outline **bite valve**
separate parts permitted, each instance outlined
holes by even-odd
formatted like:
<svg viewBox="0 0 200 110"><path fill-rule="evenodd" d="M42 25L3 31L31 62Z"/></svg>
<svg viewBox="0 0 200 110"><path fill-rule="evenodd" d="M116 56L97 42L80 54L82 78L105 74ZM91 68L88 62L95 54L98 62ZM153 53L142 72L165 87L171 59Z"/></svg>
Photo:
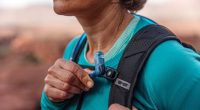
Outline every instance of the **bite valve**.
<svg viewBox="0 0 200 110"><path fill-rule="evenodd" d="M95 53L94 58L95 67L95 71L88 75L91 77L92 78L93 78L101 76L105 73L106 69L105 66L104 57L104 53L100 51L99 51Z"/></svg>

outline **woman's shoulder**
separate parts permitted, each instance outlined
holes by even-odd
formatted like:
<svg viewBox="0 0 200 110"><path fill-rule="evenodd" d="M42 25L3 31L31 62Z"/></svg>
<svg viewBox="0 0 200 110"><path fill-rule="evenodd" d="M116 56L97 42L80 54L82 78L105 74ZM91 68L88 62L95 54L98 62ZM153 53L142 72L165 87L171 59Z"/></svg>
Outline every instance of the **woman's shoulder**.
<svg viewBox="0 0 200 110"><path fill-rule="evenodd" d="M77 36L73 38L67 45L64 51L63 57L65 60L69 60L72 53L74 47L78 41L80 37L81 36Z"/></svg>
<svg viewBox="0 0 200 110"><path fill-rule="evenodd" d="M191 93L191 90L195 90L200 92L200 55L193 51L193 50L183 47L179 42L172 40L165 42L161 44L153 51L148 60L145 67L144 68L142 79L143 80L145 85L148 89L154 100L158 105L161 105L166 107L167 105L175 108L179 106L176 105L181 105L182 102L184 97L189 98L197 96L199 97L199 95ZM173 96L180 96L179 98L175 97ZM187 96L187 94L190 94L190 97ZM176 103L170 101L174 100ZM177 91L181 91L181 95L179 92ZM199 86L194 86L194 85L198 85Z"/></svg>
<svg viewBox="0 0 200 110"><path fill-rule="evenodd" d="M167 69L163 71L170 71L174 72L173 68L174 69L177 71L182 71L180 70L186 69L181 67L188 67L196 65L200 66L200 61L198 60L200 57L200 55L193 50L189 48L184 47L184 46L177 41L173 40L169 40L164 42L159 45L155 49L151 54L147 62L146 68L149 68L147 67L152 65L152 64L157 67L161 67L156 69L159 70Z"/></svg>

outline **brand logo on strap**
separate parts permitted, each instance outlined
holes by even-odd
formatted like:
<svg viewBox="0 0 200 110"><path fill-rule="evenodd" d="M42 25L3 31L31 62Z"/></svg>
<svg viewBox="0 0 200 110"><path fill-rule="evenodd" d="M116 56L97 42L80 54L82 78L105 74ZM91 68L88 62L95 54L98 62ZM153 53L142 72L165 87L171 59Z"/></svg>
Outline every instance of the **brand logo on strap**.
<svg viewBox="0 0 200 110"><path fill-rule="evenodd" d="M121 79L117 78L115 82L115 86L116 85L128 90L130 89L130 83Z"/></svg>

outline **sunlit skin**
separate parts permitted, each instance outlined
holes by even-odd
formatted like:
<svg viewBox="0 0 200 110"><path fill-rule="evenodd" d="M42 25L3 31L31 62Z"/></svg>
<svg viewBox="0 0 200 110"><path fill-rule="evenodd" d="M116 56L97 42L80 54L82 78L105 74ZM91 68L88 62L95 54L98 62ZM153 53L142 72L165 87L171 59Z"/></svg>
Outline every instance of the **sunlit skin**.
<svg viewBox="0 0 200 110"><path fill-rule="evenodd" d="M90 63L94 63L93 57L94 53L100 50L106 53L113 45L120 36L126 27L133 18L133 17L126 9L121 6L117 0L60 0L54 0L54 9L57 14L68 16L75 16L81 25L83 29L86 33L88 39L89 49L86 56ZM55 63L48 71L47 75L45 79L45 85L44 90L51 101L57 102L72 98L75 94L79 94L83 91L89 91L94 85L92 80L89 76L90 71L82 69L80 66L72 62L66 61L59 59ZM116 107L122 107L119 105L112 105L109 110L117 110ZM128 109L123 107L119 110L126 110Z"/></svg>

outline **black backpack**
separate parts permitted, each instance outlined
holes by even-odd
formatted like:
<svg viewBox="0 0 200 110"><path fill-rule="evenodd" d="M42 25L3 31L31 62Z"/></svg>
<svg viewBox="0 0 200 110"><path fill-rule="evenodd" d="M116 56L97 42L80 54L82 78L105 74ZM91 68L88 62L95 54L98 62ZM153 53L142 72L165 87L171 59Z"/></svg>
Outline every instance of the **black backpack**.
<svg viewBox="0 0 200 110"><path fill-rule="evenodd" d="M132 109L133 99L133 95L136 84L142 70L145 64L153 50L160 44L166 41L171 40L175 40L177 41L185 47L187 48L191 48L192 50L196 51L192 46L181 42L172 32L163 26L155 24L153 24L144 27L138 31L128 44L121 58L117 69L118 75L114 80L113 78L113 83L111 89L109 99L109 106L112 104L117 103L121 105L125 106L131 109ZM72 59L74 62L78 62L79 56L87 40L86 37L80 37L80 38L75 47L73 52ZM78 102L77 110L81 110L81 107L84 96L84 93L80 95L79 104ZM88 68L92 69L93 68L89 67Z"/></svg>

